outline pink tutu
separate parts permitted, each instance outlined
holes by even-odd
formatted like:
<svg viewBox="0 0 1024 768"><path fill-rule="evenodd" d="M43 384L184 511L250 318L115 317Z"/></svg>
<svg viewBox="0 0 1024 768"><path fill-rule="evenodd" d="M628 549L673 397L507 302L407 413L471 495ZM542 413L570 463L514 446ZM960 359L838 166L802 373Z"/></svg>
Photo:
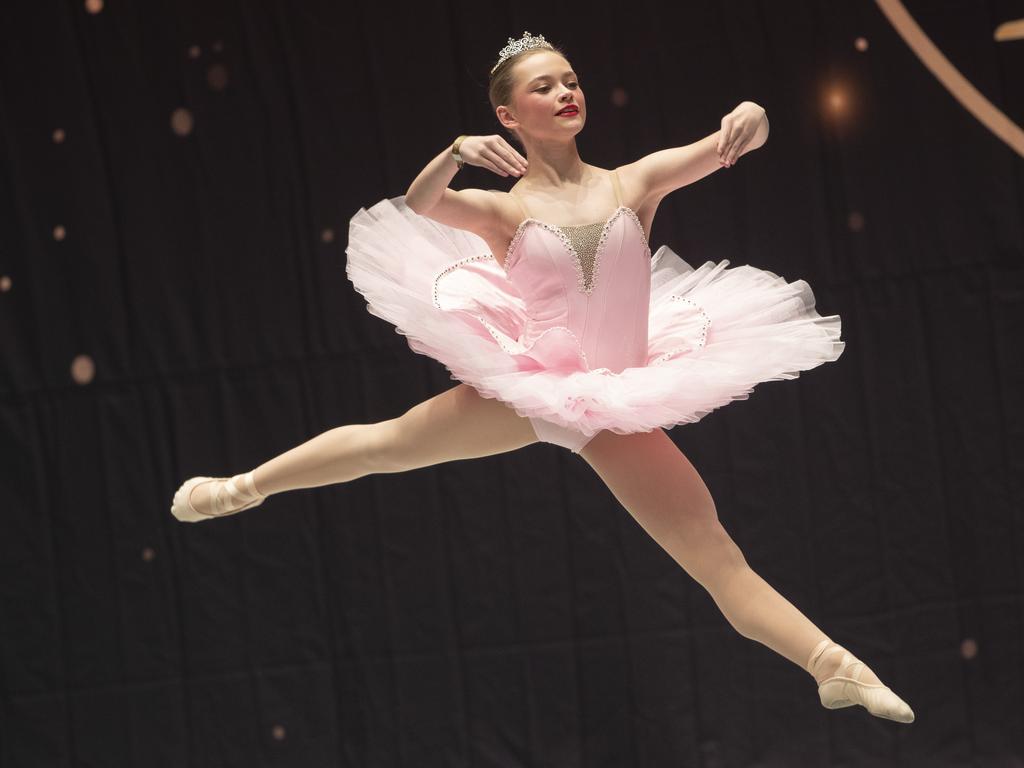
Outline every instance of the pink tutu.
<svg viewBox="0 0 1024 768"><path fill-rule="evenodd" d="M591 436L604 429L623 434L693 422L733 400L746 399L759 382L796 378L800 372L837 359L844 349L839 315L819 316L810 286L803 279L791 283L774 273L749 266L728 267L727 259L693 268L665 245L652 256L634 212L624 206L605 224L594 289L588 294L581 293L578 264L565 259L572 249L562 245L556 227L531 219L537 227L519 227L503 268L480 237L414 213L399 196L359 210L350 223L346 274L365 299L369 312L392 323L413 350L440 361L456 379L474 387L484 397L500 399L522 416L541 420ZM562 260L564 269L551 266L552 257Z"/></svg>

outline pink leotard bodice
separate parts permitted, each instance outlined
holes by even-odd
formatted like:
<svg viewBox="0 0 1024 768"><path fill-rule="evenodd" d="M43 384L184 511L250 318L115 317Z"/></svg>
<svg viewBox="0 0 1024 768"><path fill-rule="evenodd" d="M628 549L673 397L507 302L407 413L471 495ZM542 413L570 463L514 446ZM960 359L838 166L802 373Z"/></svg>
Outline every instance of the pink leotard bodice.
<svg viewBox="0 0 1024 768"><path fill-rule="evenodd" d="M651 280L650 247L636 212L622 203L617 176L613 170L611 176L619 206L606 221L583 225L558 226L530 217L521 199L512 193L526 215L511 240L504 261L505 272L522 297L530 319L521 341L530 347L547 332L575 334L590 370L606 369L617 373L627 367L646 365L648 350L648 322Z"/></svg>

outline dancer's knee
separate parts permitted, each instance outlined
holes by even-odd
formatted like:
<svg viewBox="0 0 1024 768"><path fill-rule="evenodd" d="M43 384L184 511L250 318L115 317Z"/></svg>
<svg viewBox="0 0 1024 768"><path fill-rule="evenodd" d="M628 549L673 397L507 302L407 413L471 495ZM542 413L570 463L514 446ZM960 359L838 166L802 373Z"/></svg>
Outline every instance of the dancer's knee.
<svg viewBox="0 0 1024 768"><path fill-rule="evenodd" d="M372 424L362 425L364 428L359 437L363 462L368 474L373 473L389 473L402 472L412 468L412 459L406 446L408 442L403 433L401 416Z"/></svg>
<svg viewBox="0 0 1024 768"><path fill-rule="evenodd" d="M690 524L688 529L683 535L688 540L684 550L689 553L682 564L689 575L708 590L714 592L732 577L749 567L741 550L716 517L715 519L706 518Z"/></svg>

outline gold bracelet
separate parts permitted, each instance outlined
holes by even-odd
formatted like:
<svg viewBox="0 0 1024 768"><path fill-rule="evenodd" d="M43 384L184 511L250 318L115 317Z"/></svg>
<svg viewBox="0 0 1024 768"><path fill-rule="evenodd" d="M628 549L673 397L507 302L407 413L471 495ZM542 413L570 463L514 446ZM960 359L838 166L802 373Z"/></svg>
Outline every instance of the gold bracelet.
<svg viewBox="0 0 1024 768"><path fill-rule="evenodd" d="M458 136L453 145L451 150L452 154L458 165L460 170L464 165L464 161L459 152L461 141L468 137L465 135Z"/></svg>

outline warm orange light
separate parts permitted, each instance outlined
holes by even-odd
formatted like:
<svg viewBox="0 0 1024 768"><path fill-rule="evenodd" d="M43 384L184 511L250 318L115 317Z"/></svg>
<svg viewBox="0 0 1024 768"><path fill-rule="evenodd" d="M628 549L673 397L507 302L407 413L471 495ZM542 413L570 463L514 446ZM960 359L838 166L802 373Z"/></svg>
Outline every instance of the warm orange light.
<svg viewBox="0 0 1024 768"><path fill-rule="evenodd" d="M83 354L75 357L72 362L71 367L71 377L74 382L80 384L86 384L92 381L95 375L95 364L91 356Z"/></svg>
<svg viewBox="0 0 1024 768"><path fill-rule="evenodd" d="M896 30L919 59L960 104L992 132L1024 158L1024 129L991 102L958 70L928 36L904 6L901 0L875 0L877 4ZM1024 20L1013 20L999 26L995 33L997 42L1024 38Z"/></svg>
<svg viewBox="0 0 1024 768"><path fill-rule="evenodd" d="M844 90L839 87L832 87L827 94L827 103L830 109L834 113L841 113L845 111L847 106L847 95Z"/></svg>
<svg viewBox="0 0 1024 768"><path fill-rule="evenodd" d="M171 126L173 131L180 136L186 136L192 132L194 125L194 120L191 113L187 108L182 107L174 110L171 116Z"/></svg>
<svg viewBox="0 0 1024 768"><path fill-rule="evenodd" d="M972 659L976 657L978 652L978 644L974 638L965 638L961 643L961 649L960 647L961 654L964 659Z"/></svg>
<svg viewBox="0 0 1024 768"><path fill-rule="evenodd" d="M999 25L994 32L994 40L1001 42L1024 40L1024 18L1005 22Z"/></svg>

